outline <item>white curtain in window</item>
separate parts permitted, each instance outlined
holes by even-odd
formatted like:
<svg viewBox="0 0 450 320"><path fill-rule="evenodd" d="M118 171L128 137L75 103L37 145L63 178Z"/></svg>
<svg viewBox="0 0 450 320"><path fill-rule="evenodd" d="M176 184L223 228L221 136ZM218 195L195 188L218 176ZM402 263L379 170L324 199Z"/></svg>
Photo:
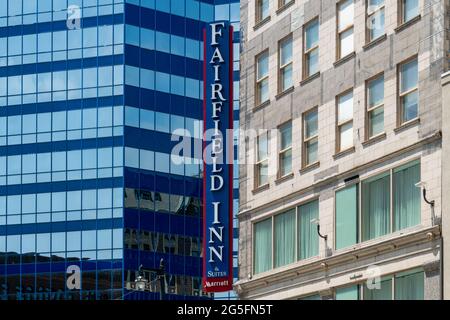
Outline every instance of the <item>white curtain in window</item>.
<svg viewBox="0 0 450 320"><path fill-rule="evenodd" d="M385 175L385 176L363 183L363 192L362 196L363 208L362 226L363 230L363 241L376 238L386 234L390 231L390 175Z"/></svg>
<svg viewBox="0 0 450 320"><path fill-rule="evenodd" d="M394 173L394 184L393 188L394 206L394 226L395 230L399 230L416 225L420 224L420 189L414 185L420 181L420 164L416 164L407 168L403 168L395 172Z"/></svg>
<svg viewBox="0 0 450 320"><path fill-rule="evenodd" d="M319 243L317 231L317 225L310 221L314 219L318 219L319 215L318 200L306 204L299 207L299 216L298 220L299 228L299 235L298 239L299 243L298 245L299 251L299 259L304 259L318 255L318 247Z"/></svg>
<svg viewBox="0 0 450 320"><path fill-rule="evenodd" d="M424 271L414 273L395 277L395 300L424 300Z"/></svg>
<svg viewBox="0 0 450 320"><path fill-rule="evenodd" d="M254 270L255 274L269 270L272 266L272 219L268 219L257 223L254 226L255 235L254 252Z"/></svg>
<svg viewBox="0 0 450 320"><path fill-rule="evenodd" d="M364 287L363 298L365 300L392 300L392 279L389 279L382 281L379 283L379 287L374 286L374 287L369 289L365 283Z"/></svg>
<svg viewBox="0 0 450 320"><path fill-rule="evenodd" d="M275 267L279 267L294 262L295 256L295 210L291 210L291 211L275 216L275 258Z"/></svg>

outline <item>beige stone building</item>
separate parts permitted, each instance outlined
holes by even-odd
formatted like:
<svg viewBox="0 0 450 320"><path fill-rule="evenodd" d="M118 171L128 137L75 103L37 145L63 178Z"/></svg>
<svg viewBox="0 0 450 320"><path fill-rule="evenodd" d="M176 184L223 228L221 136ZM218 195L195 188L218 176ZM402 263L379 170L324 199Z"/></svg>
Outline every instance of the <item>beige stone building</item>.
<svg viewBox="0 0 450 320"><path fill-rule="evenodd" d="M245 0L241 3L241 37L240 124L243 133L240 142L239 281L234 285L241 299L433 299L450 298L449 280L444 290L444 277L450 278L450 250L442 259L443 240L448 248L450 198L450 146L448 142L450 119L449 35L449 0ZM248 132L257 129L256 135Z"/></svg>

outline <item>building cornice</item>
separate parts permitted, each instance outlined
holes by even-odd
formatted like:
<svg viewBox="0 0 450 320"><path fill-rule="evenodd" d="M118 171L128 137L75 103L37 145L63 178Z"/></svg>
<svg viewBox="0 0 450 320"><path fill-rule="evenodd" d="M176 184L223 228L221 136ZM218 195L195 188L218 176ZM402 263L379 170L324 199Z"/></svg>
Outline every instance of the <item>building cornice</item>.
<svg viewBox="0 0 450 320"><path fill-rule="evenodd" d="M324 272L332 268L336 268L355 261L355 260L362 259L402 249L413 245L417 245L433 241L441 237L441 228L439 224L431 227L425 227L403 234L394 234L384 238L376 243L370 242L359 243L344 250L340 250L332 255L327 257L319 257L305 261L300 261L294 264L255 276L251 279L240 280L234 284L236 290L240 295L246 292L263 288L270 284L277 283L296 278L300 275L304 276L318 272Z"/></svg>
<svg viewBox="0 0 450 320"><path fill-rule="evenodd" d="M442 134L440 130L410 145L385 155L366 163L357 166L349 170L326 177L321 179L307 187L301 189L293 192L281 198L274 200L253 208L247 208L239 212L237 216L240 219L253 214L257 212L269 209L274 206L278 206L300 195L314 190L333 181L339 180L354 175L358 172L374 165L385 162L402 154L419 148L430 143L441 140Z"/></svg>

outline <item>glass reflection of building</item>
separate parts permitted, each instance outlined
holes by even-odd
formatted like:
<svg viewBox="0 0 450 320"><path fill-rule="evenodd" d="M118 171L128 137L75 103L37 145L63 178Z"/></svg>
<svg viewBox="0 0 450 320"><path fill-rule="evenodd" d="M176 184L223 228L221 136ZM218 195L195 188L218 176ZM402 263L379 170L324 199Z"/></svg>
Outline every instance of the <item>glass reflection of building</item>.
<svg viewBox="0 0 450 320"><path fill-rule="evenodd" d="M239 1L227 0L43 0L0 0L0 300L97 299L158 299L159 284L151 273L145 275L152 279L148 292L131 291L139 264L149 268L158 268L161 257L165 259L169 299L207 299L212 296L201 291L202 242L201 235L201 166L197 155L184 155L186 161L180 164L170 153L177 141L171 141L171 131L184 128L194 140L200 141L202 130L202 29L205 23L217 19L230 19L235 25L235 42L239 42ZM238 93L239 46L235 44L235 92ZM69 5L80 9L80 20L73 10L67 22ZM74 265L80 269L80 288L72 270ZM239 102L235 101L235 119L238 119ZM238 179L236 166L234 184L236 189ZM221 298L233 296L228 293Z"/></svg>

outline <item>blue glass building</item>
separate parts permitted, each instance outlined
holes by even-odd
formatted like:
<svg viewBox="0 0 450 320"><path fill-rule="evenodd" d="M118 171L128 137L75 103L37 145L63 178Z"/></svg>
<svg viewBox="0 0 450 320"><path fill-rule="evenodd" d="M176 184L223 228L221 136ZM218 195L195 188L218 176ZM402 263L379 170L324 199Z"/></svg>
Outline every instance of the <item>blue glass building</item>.
<svg viewBox="0 0 450 320"><path fill-rule="evenodd" d="M224 0L0 0L0 299L157 299L159 288L153 274L145 274L150 280L149 291L137 292L132 289L139 265L145 268L158 268L161 257L165 260L168 299L208 299L212 297L201 290L202 258L201 217L201 162L199 154L183 155L184 162L170 153L178 141L170 134L177 129L186 129L178 135L190 135L193 147L202 139L202 29L208 21L230 19L235 25L235 119L238 119L239 1ZM233 293L225 293L215 298L233 298ZM237 190L238 173L236 165L234 186ZM79 268L80 281L74 280ZM237 192L234 206L237 212Z"/></svg>

